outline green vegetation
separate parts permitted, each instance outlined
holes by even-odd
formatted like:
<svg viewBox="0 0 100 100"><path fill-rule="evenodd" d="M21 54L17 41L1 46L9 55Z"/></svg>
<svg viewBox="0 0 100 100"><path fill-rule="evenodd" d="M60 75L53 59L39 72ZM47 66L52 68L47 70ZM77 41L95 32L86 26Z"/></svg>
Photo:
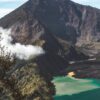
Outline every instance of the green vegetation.
<svg viewBox="0 0 100 100"><path fill-rule="evenodd" d="M34 40L33 45L39 46L43 46L45 44L45 40L40 39L42 40L39 39L35 41Z"/></svg>
<svg viewBox="0 0 100 100"><path fill-rule="evenodd" d="M53 96L55 93L55 88L51 80L46 81L48 80L41 74L40 75L40 70L38 66L34 61L31 63L27 63L26 65L19 67L15 68L16 63L17 59L16 60L14 56L13 55L12 57L10 53L9 53L5 55L4 48L5 47L0 47L0 48L2 52L1 51L0 62L0 100L53 100ZM16 69L14 70L13 70L14 68ZM46 73L45 71L44 73Z"/></svg>

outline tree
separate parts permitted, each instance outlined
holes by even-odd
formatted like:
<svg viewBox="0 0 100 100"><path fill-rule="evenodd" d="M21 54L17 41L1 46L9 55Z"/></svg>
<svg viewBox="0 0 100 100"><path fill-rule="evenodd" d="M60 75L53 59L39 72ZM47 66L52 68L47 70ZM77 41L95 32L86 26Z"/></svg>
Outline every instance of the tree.
<svg viewBox="0 0 100 100"><path fill-rule="evenodd" d="M0 58L0 100L6 100L4 99L11 100L52 100L53 98L54 93L55 89L54 85L53 84L52 82L51 84L51 80L49 80L47 81L42 75L38 66L34 61L31 63L27 63L26 65L18 67L14 70L13 70L16 64L16 60L14 55L13 57L10 53L8 53L5 55L4 47L2 47L0 46L1 53Z"/></svg>

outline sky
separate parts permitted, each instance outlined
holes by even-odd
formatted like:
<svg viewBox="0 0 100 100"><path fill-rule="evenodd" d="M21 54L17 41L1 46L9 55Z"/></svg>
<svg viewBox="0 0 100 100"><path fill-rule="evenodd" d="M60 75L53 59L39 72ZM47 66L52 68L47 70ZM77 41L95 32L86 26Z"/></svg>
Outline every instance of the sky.
<svg viewBox="0 0 100 100"><path fill-rule="evenodd" d="M27 1L29 0L0 0L0 18L4 16L12 11ZM71 0L73 1L84 5L88 5L98 8L100 8L100 0Z"/></svg>
<svg viewBox="0 0 100 100"><path fill-rule="evenodd" d="M71 0L80 4L87 5L89 5L100 9L100 0Z"/></svg>
<svg viewBox="0 0 100 100"><path fill-rule="evenodd" d="M29 0L0 0L0 18L4 16L12 11L24 3L28 1Z"/></svg>

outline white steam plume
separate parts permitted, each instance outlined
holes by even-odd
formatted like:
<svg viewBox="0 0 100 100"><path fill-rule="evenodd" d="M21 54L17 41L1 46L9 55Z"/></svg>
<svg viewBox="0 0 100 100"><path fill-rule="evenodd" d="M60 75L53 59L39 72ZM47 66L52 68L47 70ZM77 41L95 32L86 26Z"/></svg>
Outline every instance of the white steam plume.
<svg viewBox="0 0 100 100"><path fill-rule="evenodd" d="M44 53L44 51L41 47L37 46L29 45L23 45L19 43L11 44L13 43L11 43L13 39L12 40L11 33L11 29L3 29L1 26L0 29L0 36L1 38L0 45L5 47L4 50L5 55L8 53L6 52L11 52L11 55L15 54L17 58L27 60L34 57ZM1 55L1 50L0 53Z"/></svg>

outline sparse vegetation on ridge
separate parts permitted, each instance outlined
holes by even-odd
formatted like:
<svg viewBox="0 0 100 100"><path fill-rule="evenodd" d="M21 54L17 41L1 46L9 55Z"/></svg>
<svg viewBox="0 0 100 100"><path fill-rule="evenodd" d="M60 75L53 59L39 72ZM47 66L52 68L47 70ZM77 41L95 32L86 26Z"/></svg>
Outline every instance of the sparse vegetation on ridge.
<svg viewBox="0 0 100 100"><path fill-rule="evenodd" d="M5 100L6 97L6 100L52 100L53 98L54 93L55 89L53 83L51 83L51 80L46 81L46 80L40 73L40 71L37 64L33 62L34 63L29 63L24 66L18 67L16 70L12 71L15 66L16 62L17 61L13 58L15 57L10 56L10 53L9 53L6 55L4 55L4 51L3 50L4 50L1 46L0 49L3 51L0 53L2 53L0 57L0 92L1 90L0 95L0 100Z"/></svg>

